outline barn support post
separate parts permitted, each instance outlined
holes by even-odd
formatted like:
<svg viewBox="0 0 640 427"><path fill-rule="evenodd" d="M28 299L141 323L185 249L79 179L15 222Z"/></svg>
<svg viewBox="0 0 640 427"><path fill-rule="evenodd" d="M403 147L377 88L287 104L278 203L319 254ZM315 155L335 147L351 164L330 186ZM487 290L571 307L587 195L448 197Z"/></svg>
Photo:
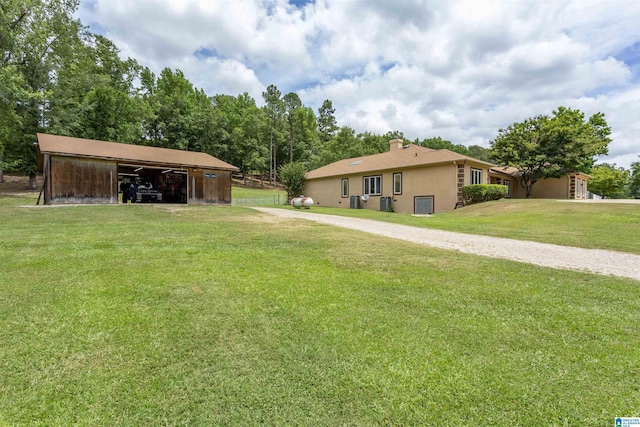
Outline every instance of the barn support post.
<svg viewBox="0 0 640 427"><path fill-rule="evenodd" d="M45 154L43 158L44 163L43 164L43 172L44 178L43 182L44 196L43 204L47 205L51 204L51 190L52 186L51 181L51 163L49 154Z"/></svg>

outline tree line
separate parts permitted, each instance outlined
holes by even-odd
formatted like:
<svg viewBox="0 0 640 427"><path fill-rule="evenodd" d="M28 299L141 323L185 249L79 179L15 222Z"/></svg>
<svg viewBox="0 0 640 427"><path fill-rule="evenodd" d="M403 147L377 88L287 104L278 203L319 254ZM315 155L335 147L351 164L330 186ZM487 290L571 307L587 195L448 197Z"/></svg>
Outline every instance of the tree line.
<svg viewBox="0 0 640 427"><path fill-rule="evenodd" d="M0 61L0 181L4 170L19 171L29 175L34 186L37 170L36 133L42 132L75 137L204 152L239 167L243 174L254 171L268 175L274 183L280 166L290 162L302 162L309 170L343 158L372 154L388 150L388 140L403 137L402 132L391 132L381 135L368 132L358 133L353 128L337 126L332 100L325 100L317 112L305 105L295 92L283 94L275 85L268 86L262 95L264 104L261 108L247 92L234 96L222 94L210 96L190 82L182 71L164 68L158 76L132 58L121 59L116 45L107 38L89 31L73 14L79 6L79 0L7 0L0 5L0 46L3 52ZM437 137L414 142L420 145L436 148L445 148L476 157L487 158L487 150L479 146L468 148Z"/></svg>
<svg viewBox="0 0 640 427"><path fill-rule="evenodd" d="M388 150L388 140L405 137L401 131L376 134L338 125L332 101L327 98L316 111L305 105L296 92L283 93L274 85L269 85L262 94L262 107L246 92L235 96L223 94L210 96L190 82L182 71L165 68L158 75L132 58L122 59L116 45L107 38L91 32L72 16L79 6L79 0L4 0L0 5L0 181L3 169L29 174L33 188L37 171L36 133L42 132L75 137L204 152L239 167L242 173L256 172L266 175L275 184L277 172L287 163L300 162L309 170L341 159L380 153ZM637 183L640 178L640 167L636 161L629 172L609 165L594 166L594 157L607 153L610 130L601 112L587 119L580 111L561 107L550 116L537 116L501 129L489 149L476 145L468 147L437 137L411 141L415 144L435 149L447 149L482 160L518 167L528 192L538 179L556 176L569 168L595 174L591 187L606 196L640 196ZM609 173L608 182L625 183L615 188L598 189L599 172ZM617 171L627 178L611 178Z"/></svg>

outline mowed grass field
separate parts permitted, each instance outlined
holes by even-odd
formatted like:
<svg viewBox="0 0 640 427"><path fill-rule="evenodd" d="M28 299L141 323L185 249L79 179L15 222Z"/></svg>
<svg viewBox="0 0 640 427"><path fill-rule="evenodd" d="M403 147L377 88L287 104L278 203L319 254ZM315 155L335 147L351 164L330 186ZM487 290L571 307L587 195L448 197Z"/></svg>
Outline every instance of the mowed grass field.
<svg viewBox="0 0 640 427"><path fill-rule="evenodd" d="M303 221L285 221L244 208L140 205L26 208L19 205L35 203L35 196L0 197L0 425L499 425L612 425L618 416L637 416L640 405L640 282L550 269L429 248Z"/></svg>

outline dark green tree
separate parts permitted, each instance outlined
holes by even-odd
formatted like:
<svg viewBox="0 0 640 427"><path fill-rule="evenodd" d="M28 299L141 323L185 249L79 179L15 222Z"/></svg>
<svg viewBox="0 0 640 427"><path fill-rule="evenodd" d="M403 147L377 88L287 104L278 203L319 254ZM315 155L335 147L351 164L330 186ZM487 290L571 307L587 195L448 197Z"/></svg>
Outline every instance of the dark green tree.
<svg viewBox="0 0 640 427"><path fill-rule="evenodd" d="M299 97L296 93L291 92L286 94L283 98L285 118L287 122L289 134L289 162L293 162L294 154L294 140L300 133L298 114L299 109L302 108L302 103Z"/></svg>
<svg viewBox="0 0 640 427"><path fill-rule="evenodd" d="M416 145L434 149L438 150L441 149L445 149L465 155L472 156L471 150L465 146L461 144L455 144L450 141L444 139L440 137L436 137L432 138L428 138L421 141L416 141Z"/></svg>
<svg viewBox="0 0 640 427"><path fill-rule="evenodd" d="M194 100L195 96L195 88L179 69L174 73L170 68L163 68L157 81L156 97L157 101L156 105L158 109L156 113L158 129L162 137L161 142L162 147L185 150L195 149L190 144L192 140L196 108Z"/></svg>
<svg viewBox="0 0 640 427"><path fill-rule="evenodd" d="M287 193L287 204L293 198L301 195L305 184L306 184L306 176L307 170L304 164L300 162L292 162L281 166L279 172L280 179L284 189Z"/></svg>
<svg viewBox="0 0 640 427"><path fill-rule="evenodd" d="M72 16L78 6L78 1L66 0L39 1L35 0L8 0L2 3L0 17L0 46L2 46L2 56L0 60L0 81L9 83L4 92L7 98L0 100L0 110L4 117L0 121L0 134L6 137L2 144L5 153L0 153L5 162L14 169L28 174L30 178L30 188L35 188L37 168L36 149L36 133L44 131L47 121L48 104L51 86L60 67L61 58L69 54L69 47L78 36L81 24Z"/></svg>
<svg viewBox="0 0 640 427"><path fill-rule="evenodd" d="M520 173L522 186L525 190L526 198L530 197L533 185L541 178L559 177L568 170L584 171L588 173L598 155L607 154L610 130L602 113L595 114L585 122L583 113L560 106L550 117L542 115L511 125L506 129L501 129L496 139L491 142L491 158L501 165L507 165L517 168Z"/></svg>
<svg viewBox="0 0 640 427"><path fill-rule="evenodd" d="M338 130L338 128L335 116L335 109L333 108L332 101L327 99L323 102L322 106L318 110L318 130L320 134L320 139L321 143L325 143L335 136Z"/></svg>
<svg viewBox="0 0 640 427"><path fill-rule="evenodd" d="M257 170L263 173L267 169L269 154L267 145L269 123L265 112L257 107L254 99L250 97L246 92L236 97L225 95L217 95L213 97L215 137L214 149L211 154L239 167L245 179L247 173Z"/></svg>
<svg viewBox="0 0 640 427"><path fill-rule="evenodd" d="M346 158L358 157L361 150L361 146L359 138L357 137L354 129L349 127L341 127L336 136L325 142L322 147L321 156L321 164L324 165Z"/></svg>
<svg viewBox="0 0 640 427"><path fill-rule="evenodd" d="M285 108L281 93L275 85L269 85L266 91L262 93L263 98L266 104L264 108L270 120L270 132L269 136L270 146L270 165L269 170L270 176L270 180L275 188L277 177L277 161L278 157L277 155L279 135L278 129L279 130L282 120Z"/></svg>
<svg viewBox="0 0 640 427"><path fill-rule="evenodd" d="M480 160L491 163L492 161L490 157L490 150L484 147L477 145L472 145L468 147L469 156L474 158Z"/></svg>
<svg viewBox="0 0 640 427"><path fill-rule="evenodd" d="M629 181L629 188L631 197L638 199L640 198L640 161L631 164L631 171L630 169L631 175Z"/></svg>
<svg viewBox="0 0 640 427"><path fill-rule="evenodd" d="M68 55L63 58L55 82L52 86L48 114L48 131L56 134L102 140L106 140L130 143L139 143L142 137L141 121L142 117L140 105L141 101L133 82L140 76L141 67L132 59L121 60L116 46L109 40L99 35L87 34L75 43Z"/></svg>

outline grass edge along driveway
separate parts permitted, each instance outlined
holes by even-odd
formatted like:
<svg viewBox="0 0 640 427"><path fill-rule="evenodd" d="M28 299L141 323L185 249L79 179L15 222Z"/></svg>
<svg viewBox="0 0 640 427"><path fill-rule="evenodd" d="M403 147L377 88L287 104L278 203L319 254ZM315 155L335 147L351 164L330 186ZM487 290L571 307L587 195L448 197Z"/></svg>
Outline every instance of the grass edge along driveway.
<svg viewBox="0 0 640 427"><path fill-rule="evenodd" d="M634 279L640 281L640 255L621 252L570 247L543 243L470 234L403 225L366 219L316 213L312 214L304 210L290 210L255 207L253 208L265 213L291 219L303 219L391 238L407 241L422 245L476 255L515 261L547 267L565 269Z"/></svg>
<svg viewBox="0 0 640 427"><path fill-rule="evenodd" d="M609 250L640 254L640 204L574 203L546 199L514 200L502 200L471 205L460 209L426 216L415 216L408 214L383 212L367 209L328 208L315 206L307 212L372 219L399 224L473 234L540 242L572 247Z"/></svg>

